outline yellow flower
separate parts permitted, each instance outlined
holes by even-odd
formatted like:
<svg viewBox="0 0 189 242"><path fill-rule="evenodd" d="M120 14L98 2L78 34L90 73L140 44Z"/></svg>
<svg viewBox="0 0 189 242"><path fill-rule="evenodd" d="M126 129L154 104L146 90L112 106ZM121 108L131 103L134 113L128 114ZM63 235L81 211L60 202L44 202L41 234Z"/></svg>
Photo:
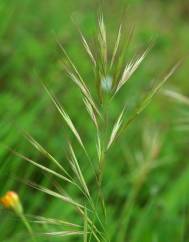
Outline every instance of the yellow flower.
<svg viewBox="0 0 189 242"><path fill-rule="evenodd" d="M8 191L10 192L7 192L4 196L0 198L0 204L2 204L5 208L9 208L14 210L17 213L21 214L23 211L22 205L19 198L18 194L13 191Z"/></svg>

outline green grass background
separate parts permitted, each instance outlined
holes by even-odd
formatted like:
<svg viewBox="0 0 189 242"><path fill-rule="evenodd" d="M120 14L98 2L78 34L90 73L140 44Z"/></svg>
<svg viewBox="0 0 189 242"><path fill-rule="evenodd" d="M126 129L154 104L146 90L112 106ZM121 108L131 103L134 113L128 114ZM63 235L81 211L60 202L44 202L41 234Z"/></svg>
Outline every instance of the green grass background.
<svg viewBox="0 0 189 242"><path fill-rule="evenodd" d="M92 41L96 25L96 17L99 5L97 1L81 0L77 1L49 0L44 1L30 0L1 0L0 5L0 148L0 194L3 195L8 190L14 190L18 192L22 200L27 214L41 215L56 218L63 218L77 222L77 218L73 216L72 209L57 199L52 198L24 184L29 180L48 187L52 187L56 181L31 165L17 157L7 150L6 145L32 158L49 166L54 167L48 161L32 148L23 135L24 130L28 131L58 159L64 162L65 158L65 141L67 133L65 125L40 84L42 79L55 92L81 132L90 154L94 155L95 149L93 138L93 128L87 120L86 112L80 113L82 105L78 91L64 73L59 62L64 57L56 42L56 38L62 43L80 70L89 86L93 88L93 81L91 66L82 47L78 32L71 19L75 20L87 37ZM166 242L189 241L188 225L189 221L189 196L188 133L177 131L176 119L181 115L184 108L176 104L163 95L159 94L145 111L132 125L121 139L120 145L114 146L113 150L109 156L104 179L104 191L108 199L109 221L107 231L111 233L116 222L115 218L120 214L119 208L125 198L132 189L131 179L129 169L135 169L133 155L144 151L142 140L145 130L153 134L154 129L158 131L162 145L160 155L163 164L156 169L149 175L145 184L140 193L133 211L133 222L129 230L129 237L131 242ZM152 84L152 80L163 76L178 59L188 56L189 33L188 29L189 17L189 4L187 0L127 0L104 1L103 7L109 38L115 38L123 10L127 8L126 21L130 24L135 24L135 33L132 43L132 52L148 45L151 38L155 39L155 46L142 66L123 89L112 108L112 116L116 117L120 110L121 103L125 102L132 106ZM23 226L13 214L0 208L0 241L30 241ZM175 87L183 93L189 96L188 67L188 58L165 86ZM79 238L70 239L39 237L39 241L79 241ZM36 232L47 230L54 231L52 225L50 228L39 225L33 225ZM81 165L86 172L88 182L92 176L84 159ZM71 187L62 184L71 194L75 193ZM82 160L82 152L78 149L78 155ZM130 168L128 160L133 163ZM60 226L59 230L65 229Z"/></svg>

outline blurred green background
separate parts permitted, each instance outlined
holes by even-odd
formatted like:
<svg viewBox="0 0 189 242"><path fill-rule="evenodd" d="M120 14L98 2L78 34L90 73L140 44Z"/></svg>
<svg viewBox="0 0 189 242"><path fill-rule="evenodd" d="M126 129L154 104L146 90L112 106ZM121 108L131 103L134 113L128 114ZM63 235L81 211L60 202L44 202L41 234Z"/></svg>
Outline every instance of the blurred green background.
<svg viewBox="0 0 189 242"><path fill-rule="evenodd" d="M96 18L99 7L99 1L81 0L77 1L49 0L44 1L30 0L0 0L0 141L0 172L1 196L8 190L17 190L22 200L27 214L41 215L56 218L78 219L73 216L72 210L61 202L27 186L25 182L29 180L48 187L54 184L55 180L14 155L7 149L6 145L37 161L52 167L27 141L23 135L23 131L27 131L46 147L57 159L65 160L65 141L67 129L42 87L41 81L45 82L56 94L78 127L91 154L95 152L93 136L93 128L86 120L86 114L80 112L82 106L78 90L66 76L60 64L60 60L64 58L61 51L56 42L56 38L61 42L76 64L90 87L94 86L91 65L82 46L77 29L72 20L78 25L89 40L93 40L97 22ZM121 137L120 146L110 154L104 181L105 185L105 193L108 198L108 208L110 212L109 225L110 232L115 222L115 217L119 213L118 208L131 189L128 174L130 169L128 163L133 162L135 154L145 153L143 145L143 137L146 131L152 136L154 131L158 132L161 145L160 159L162 164L150 174L141 194L133 215L133 227L129 234L131 242L152 242L189 241L189 236L187 228L189 221L188 216L189 198L188 133L178 131L176 120L186 109L176 104L163 95L159 94L145 111L132 125L125 136ZM134 52L143 47L148 46L151 39L155 39L155 46L139 70L121 92L113 108L114 117L119 113L121 104L126 103L131 106L136 103L138 99L152 84L154 79L162 77L177 60L187 57L189 42L189 0L112 0L103 2L103 10L108 31L108 39L114 39L121 20L135 25L135 32L131 47ZM12 214L0 208L0 241L29 241L23 227ZM186 58L183 64L166 85L177 89L186 95L189 95L188 69L188 59ZM41 241L62 241L62 239L46 238L41 237ZM87 175L89 182L92 175L88 170L84 161L81 166L88 171ZM42 231L45 227L34 225L37 231ZM121 17L126 8L126 19ZM68 191L72 192L71 188L65 187ZM82 158L81 150L77 153ZM64 241L70 241L67 237Z"/></svg>

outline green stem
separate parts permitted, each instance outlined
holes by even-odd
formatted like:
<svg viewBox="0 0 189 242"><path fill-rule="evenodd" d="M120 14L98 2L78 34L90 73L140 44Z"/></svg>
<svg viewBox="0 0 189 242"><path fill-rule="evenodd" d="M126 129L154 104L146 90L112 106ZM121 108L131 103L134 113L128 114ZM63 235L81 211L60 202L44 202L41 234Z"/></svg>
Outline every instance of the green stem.
<svg viewBox="0 0 189 242"><path fill-rule="evenodd" d="M22 213L18 214L18 215L25 226L31 237L33 242L37 242L36 241L32 228L26 218L24 214Z"/></svg>

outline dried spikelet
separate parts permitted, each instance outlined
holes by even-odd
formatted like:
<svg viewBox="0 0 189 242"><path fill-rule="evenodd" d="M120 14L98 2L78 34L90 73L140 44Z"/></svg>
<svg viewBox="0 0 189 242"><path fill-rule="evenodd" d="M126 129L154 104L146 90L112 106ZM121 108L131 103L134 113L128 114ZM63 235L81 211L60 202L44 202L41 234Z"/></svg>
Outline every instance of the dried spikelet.
<svg viewBox="0 0 189 242"><path fill-rule="evenodd" d="M74 206L78 209L83 209L84 207L83 205L77 202L71 198L67 195L64 195L54 191L42 186L35 184L30 182L29 185L34 188L41 191L42 192L54 197L59 199L65 202Z"/></svg>
<svg viewBox="0 0 189 242"><path fill-rule="evenodd" d="M147 106L151 101L152 99L158 92L161 88L166 82L174 73L179 66L181 62L180 61L175 65L173 67L163 79L162 81L161 81L148 93L147 94L139 104L134 111L133 114L126 123L123 127L123 130L127 129L127 128L136 118Z"/></svg>
<svg viewBox="0 0 189 242"><path fill-rule="evenodd" d="M114 95L117 94L117 93L121 88L130 78L133 74L138 68L143 61L149 51L150 48L148 47L141 56L136 59L135 61L131 61L130 63L126 65L121 78L118 83L115 91Z"/></svg>
<svg viewBox="0 0 189 242"><path fill-rule="evenodd" d="M53 156L43 147L42 146L42 145L37 142L32 136L27 133L25 133L25 136L28 141L41 153L49 159L59 168L68 176L69 176L68 172L65 169L60 163L60 162L56 160L54 156Z"/></svg>
<svg viewBox="0 0 189 242"><path fill-rule="evenodd" d="M98 40L100 48L100 55L102 68L103 72L103 73L101 74L106 75L108 61L107 58L107 45L106 28L104 22L103 14L101 13L99 16L98 20L99 28Z"/></svg>
<svg viewBox="0 0 189 242"><path fill-rule="evenodd" d="M102 155L102 148L100 136L98 132L97 133L97 139L96 147L97 149L98 159L100 162Z"/></svg>
<svg viewBox="0 0 189 242"><path fill-rule="evenodd" d="M125 107L124 107L116 122L113 127L111 135L107 146L107 150L108 150L114 141L122 124L123 122L123 116L125 112Z"/></svg>
<svg viewBox="0 0 189 242"><path fill-rule="evenodd" d="M142 101L139 107L136 112L138 114L140 114L145 108L149 103L154 95L156 94L168 79L173 75L176 70L180 65L181 62L180 61L175 65L174 65L168 73L163 79L163 80L158 83L157 86L155 86L149 94L144 98L143 103Z"/></svg>
<svg viewBox="0 0 189 242"><path fill-rule="evenodd" d="M47 93L51 99L57 109L67 124L70 129L77 139L82 148L85 150L85 148L80 136L71 119L67 113L65 111L58 101L56 99L49 91L45 85L44 87Z"/></svg>
<svg viewBox="0 0 189 242"><path fill-rule="evenodd" d="M81 225L66 221L65 221L61 219L49 218L41 216L29 216L32 220L33 223L45 224L54 225L63 225L69 227L74 227L79 228L83 227Z"/></svg>
<svg viewBox="0 0 189 242"><path fill-rule="evenodd" d="M83 101L88 112L91 118L91 119L95 125L98 130L98 122L96 116L92 107L87 98L83 98Z"/></svg>
<svg viewBox="0 0 189 242"><path fill-rule="evenodd" d="M83 45L91 60L94 65L95 68L96 66L96 61L94 57L94 55L93 55L88 43L87 42L87 41L83 34L80 32L81 37Z"/></svg>
<svg viewBox="0 0 189 242"><path fill-rule="evenodd" d="M85 98L87 98L89 102L95 111L99 116L101 115L94 101L90 92L85 83L81 78L80 76L80 78L68 69L64 63L64 68L66 71L71 80L78 86Z"/></svg>
<svg viewBox="0 0 189 242"><path fill-rule="evenodd" d="M110 68L111 69L114 63L115 59L119 46L121 38L122 29L122 25L120 25L117 37L115 44L113 53L111 61Z"/></svg>
<svg viewBox="0 0 189 242"><path fill-rule="evenodd" d="M69 144L70 154L71 154L71 158L70 162L74 172L83 188L87 196L90 197L90 194L85 180L81 170L77 159L75 153L71 144Z"/></svg>
<svg viewBox="0 0 189 242"><path fill-rule="evenodd" d="M167 96L172 98L177 101L186 105L189 105L189 98L185 96L180 93L173 90L167 89L162 92Z"/></svg>
<svg viewBox="0 0 189 242"><path fill-rule="evenodd" d="M62 231L56 232L58 231L54 232L51 232L43 233L43 235L52 236L60 237L73 236L83 235L83 231Z"/></svg>
<svg viewBox="0 0 189 242"><path fill-rule="evenodd" d="M67 178L67 177L60 174L51 169L46 167L46 166L40 164L25 156L19 153L12 150L13 153L18 157L26 161L27 161L33 165L48 173L53 175L67 182L73 184L71 185L75 185L78 186L78 185L74 183L71 179Z"/></svg>

